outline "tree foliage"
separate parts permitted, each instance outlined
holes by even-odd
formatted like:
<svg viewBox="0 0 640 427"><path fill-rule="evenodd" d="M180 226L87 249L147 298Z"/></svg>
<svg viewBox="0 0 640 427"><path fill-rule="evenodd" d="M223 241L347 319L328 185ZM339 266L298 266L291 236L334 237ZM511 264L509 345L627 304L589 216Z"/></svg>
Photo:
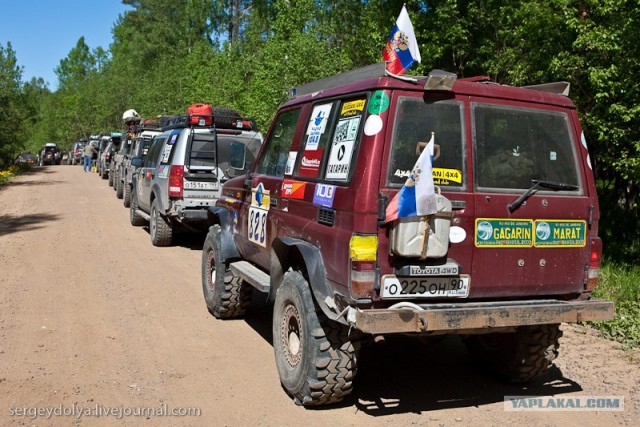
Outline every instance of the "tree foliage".
<svg viewBox="0 0 640 427"><path fill-rule="evenodd" d="M640 173L640 87L635 81L639 71L640 11L635 0L478 0L121 0L130 8L113 24L113 41L109 47L90 49L82 37L56 69L59 82L56 91L49 91L42 81L21 82L21 72L10 44L0 48L0 143L0 153L10 153L27 146L33 149L47 141L66 146L89 133L120 129L122 111L133 107L146 117L184 111L190 103L203 102L232 107L256 118L264 130L291 87L338 72L380 61L382 49L403 4L409 11L420 45L423 61L410 72L421 75L436 67L455 72L460 76L487 75L500 84L523 85L563 80L571 83L572 95L580 113L601 191L605 224L639 233L637 222L620 218L638 218L637 192Z"/></svg>

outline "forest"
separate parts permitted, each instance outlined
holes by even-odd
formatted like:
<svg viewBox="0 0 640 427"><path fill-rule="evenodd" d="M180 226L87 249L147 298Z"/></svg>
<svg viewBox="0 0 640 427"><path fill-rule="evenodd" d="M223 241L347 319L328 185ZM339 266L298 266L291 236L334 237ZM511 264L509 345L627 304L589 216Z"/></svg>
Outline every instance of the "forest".
<svg viewBox="0 0 640 427"><path fill-rule="evenodd" d="M122 0L129 8L113 25L110 46L90 48L82 36L55 69L58 85L54 91L39 77L25 82L10 41L0 47L0 164L6 164L22 150L35 151L47 141L67 148L76 140L101 131L122 130L122 112L133 107L144 117L185 112L188 105L199 101L234 108L256 119L263 133L292 86L380 61L384 45L403 4L407 6L421 51L422 63L415 65L408 74L423 75L435 67L458 74L459 78L485 74L498 83L519 86L565 80L571 84L571 97L579 109L598 183L602 219L600 234L604 238L607 258L636 265L640 259L640 235L638 197L640 170L640 85L635 81L640 72L640 9L636 1L620 0L428 0Z"/></svg>

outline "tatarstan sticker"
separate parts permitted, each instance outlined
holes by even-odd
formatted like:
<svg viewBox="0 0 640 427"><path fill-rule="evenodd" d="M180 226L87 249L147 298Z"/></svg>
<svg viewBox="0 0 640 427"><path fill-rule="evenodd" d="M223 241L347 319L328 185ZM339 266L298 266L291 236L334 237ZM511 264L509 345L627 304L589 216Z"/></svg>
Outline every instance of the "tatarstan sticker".
<svg viewBox="0 0 640 427"><path fill-rule="evenodd" d="M281 193L283 198L294 199L304 199L305 194L306 182L295 181L291 180L284 180L281 189Z"/></svg>

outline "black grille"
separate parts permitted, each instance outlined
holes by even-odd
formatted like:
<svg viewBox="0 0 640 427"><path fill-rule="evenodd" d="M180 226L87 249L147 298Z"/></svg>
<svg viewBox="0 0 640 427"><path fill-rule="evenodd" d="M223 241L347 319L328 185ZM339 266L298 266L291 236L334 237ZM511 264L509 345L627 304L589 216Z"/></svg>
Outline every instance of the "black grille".
<svg viewBox="0 0 640 427"><path fill-rule="evenodd" d="M320 208L318 211L318 220L317 218L318 223L330 226L333 226L335 221L335 210L326 208Z"/></svg>

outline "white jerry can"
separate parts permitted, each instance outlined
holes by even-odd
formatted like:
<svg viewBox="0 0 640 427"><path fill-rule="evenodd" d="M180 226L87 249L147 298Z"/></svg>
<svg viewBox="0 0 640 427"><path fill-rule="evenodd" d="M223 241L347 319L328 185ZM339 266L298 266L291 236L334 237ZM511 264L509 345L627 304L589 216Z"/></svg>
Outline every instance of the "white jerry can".
<svg viewBox="0 0 640 427"><path fill-rule="evenodd" d="M390 250L393 255L412 258L440 258L447 255L449 243L449 233L452 214L452 204L448 199L440 194L436 194L436 201L437 211L434 215L400 218L392 223L390 234Z"/></svg>

